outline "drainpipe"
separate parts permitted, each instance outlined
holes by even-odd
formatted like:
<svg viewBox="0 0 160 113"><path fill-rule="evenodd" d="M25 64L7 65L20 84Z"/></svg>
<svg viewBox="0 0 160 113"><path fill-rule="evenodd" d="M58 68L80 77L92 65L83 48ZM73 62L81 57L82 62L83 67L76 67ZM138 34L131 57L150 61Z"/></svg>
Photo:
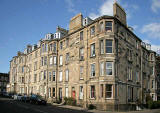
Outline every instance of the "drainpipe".
<svg viewBox="0 0 160 113"><path fill-rule="evenodd" d="M58 40L56 46L57 51L56 55L57 53L56 58L56 74L55 78L56 82L56 86L55 90L56 94L56 103L57 101L57 96L58 92L57 88L58 90L57 86L57 82L58 78L57 80L58 70L58 49L59 45L58 44Z"/></svg>
<svg viewBox="0 0 160 113"><path fill-rule="evenodd" d="M86 101L85 99L86 102L85 107L89 106L88 105L87 94L87 89L88 91L87 86L88 79L87 81L88 73L88 28L87 31L87 53L86 66L86 82L85 80L86 88Z"/></svg>

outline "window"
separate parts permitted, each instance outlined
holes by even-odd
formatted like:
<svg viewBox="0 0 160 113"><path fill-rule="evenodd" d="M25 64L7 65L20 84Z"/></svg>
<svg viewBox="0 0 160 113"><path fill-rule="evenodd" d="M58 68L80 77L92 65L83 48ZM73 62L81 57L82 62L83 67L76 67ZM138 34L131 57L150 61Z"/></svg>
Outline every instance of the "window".
<svg viewBox="0 0 160 113"><path fill-rule="evenodd" d="M56 42L54 42L53 47L53 52L56 53Z"/></svg>
<svg viewBox="0 0 160 113"><path fill-rule="evenodd" d="M51 72L49 72L49 81L51 81Z"/></svg>
<svg viewBox="0 0 160 113"><path fill-rule="evenodd" d="M46 78L46 70L44 70L44 81Z"/></svg>
<svg viewBox="0 0 160 113"><path fill-rule="evenodd" d="M34 62L34 70L37 70L37 62Z"/></svg>
<svg viewBox="0 0 160 113"><path fill-rule="evenodd" d="M94 57L95 55L95 43L93 44L91 44L91 57Z"/></svg>
<svg viewBox="0 0 160 113"><path fill-rule="evenodd" d="M83 31L81 31L80 34L80 41L83 40Z"/></svg>
<svg viewBox="0 0 160 113"><path fill-rule="evenodd" d="M103 32L104 28L103 22L101 22L99 28L100 26L100 32Z"/></svg>
<svg viewBox="0 0 160 113"><path fill-rule="evenodd" d="M137 55L136 53L136 65L140 64L139 63L138 53Z"/></svg>
<svg viewBox="0 0 160 113"><path fill-rule="evenodd" d="M136 72L136 82L139 82L139 72Z"/></svg>
<svg viewBox="0 0 160 113"><path fill-rule="evenodd" d="M69 39L67 37L66 42L66 47L70 46L69 45Z"/></svg>
<svg viewBox="0 0 160 113"><path fill-rule="evenodd" d="M100 84L100 97L103 98L103 84Z"/></svg>
<svg viewBox="0 0 160 113"><path fill-rule="evenodd" d="M41 80L43 80L43 71L41 71Z"/></svg>
<svg viewBox="0 0 160 113"><path fill-rule="evenodd" d="M45 52L45 48L43 43L42 46L42 53Z"/></svg>
<svg viewBox="0 0 160 113"><path fill-rule="evenodd" d="M112 85L110 84L106 84L106 90L105 97L108 98L112 98Z"/></svg>
<svg viewBox="0 0 160 113"><path fill-rule="evenodd" d="M80 86L79 97L79 99L83 99L83 86Z"/></svg>
<svg viewBox="0 0 160 113"><path fill-rule="evenodd" d="M83 79L83 66L80 66L80 79Z"/></svg>
<svg viewBox="0 0 160 113"><path fill-rule="evenodd" d="M42 56L41 58L41 66L43 66L44 65L43 58Z"/></svg>
<svg viewBox="0 0 160 113"><path fill-rule="evenodd" d="M62 80L63 74L62 76L62 71L60 71L59 74L59 79L60 83Z"/></svg>
<svg viewBox="0 0 160 113"><path fill-rule="evenodd" d="M66 87L65 90L65 97L68 97L68 87Z"/></svg>
<svg viewBox="0 0 160 113"><path fill-rule="evenodd" d="M151 54L151 61L153 61L153 54Z"/></svg>
<svg viewBox="0 0 160 113"><path fill-rule="evenodd" d="M94 77L95 75L95 64L91 64L91 77Z"/></svg>
<svg viewBox="0 0 160 113"><path fill-rule="evenodd" d="M112 53L112 40L106 40L106 46L105 44L106 48L104 49L106 49L106 53Z"/></svg>
<svg viewBox="0 0 160 113"><path fill-rule="evenodd" d="M152 100L155 101L155 94L151 94Z"/></svg>
<svg viewBox="0 0 160 113"><path fill-rule="evenodd" d="M63 49L63 42L60 42L60 49Z"/></svg>
<svg viewBox="0 0 160 113"><path fill-rule="evenodd" d="M36 51L35 53L35 57L36 59L38 55L38 51Z"/></svg>
<svg viewBox="0 0 160 113"><path fill-rule="evenodd" d="M128 67L128 80L132 80L132 68L130 67Z"/></svg>
<svg viewBox="0 0 160 113"><path fill-rule="evenodd" d="M55 81L56 72L54 70L53 73L53 81Z"/></svg>
<svg viewBox="0 0 160 113"><path fill-rule="evenodd" d="M84 60L84 48L80 48L80 60Z"/></svg>
<svg viewBox="0 0 160 113"><path fill-rule="evenodd" d="M63 57L64 56L60 55L60 65L63 65Z"/></svg>
<svg viewBox="0 0 160 113"><path fill-rule="evenodd" d="M48 44L45 44L45 52L49 51L48 50Z"/></svg>
<svg viewBox="0 0 160 113"><path fill-rule="evenodd" d="M51 97L51 88L49 88L49 93L48 91L49 95L48 93L50 99Z"/></svg>
<svg viewBox="0 0 160 113"><path fill-rule="evenodd" d="M53 94L52 92L53 97L55 97L55 87L53 87L53 92L52 90Z"/></svg>
<svg viewBox="0 0 160 113"><path fill-rule="evenodd" d="M65 71L65 81L69 81L69 70L67 68Z"/></svg>
<svg viewBox="0 0 160 113"><path fill-rule="evenodd" d="M95 26L92 26L90 29L90 35L95 35Z"/></svg>
<svg viewBox="0 0 160 113"><path fill-rule="evenodd" d="M102 40L100 40L100 54L104 54L104 41Z"/></svg>
<svg viewBox="0 0 160 113"><path fill-rule="evenodd" d="M112 75L113 74L112 70L113 72L113 62L106 62L106 75Z"/></svg>
<svg viewBox="0 0 160 113"><path fill-rule="evenodd" d="M22 65L22 73L24 73L24 67Z"/></svg>
<svg viewBox="0 0 160 113"><path fill-rule="evenodd" d="M53 47L53 46L52 42L50 45L49 43L49 51L52 51Z"/></svg>
<svg viewBox="0 0 160 113"><path fill-rule="evenodd" d="M154 66L151 67L152 71L151 74L154 75Z"/></svg>
<svg viewBox="0 0 160 113"><path fill-rule="evenodd" d="M53 63L53 57L50 57L49 63L50 62L49 64L52 65Z"/></svg>
<svg viewBox="0 0 160 113"><path fill-rule="evenodd" d="M105 29L107 32L111 32L112 30L112 22L110 21L106 21L105 24Z"/></svg>
<svg viewBox="0 0 160 113"><path fill-rule="evenodd" d="M134 101L133 100L133 87L128 86L128 102Z"/></svg>
<svg viewBox="0 0 160 113"><path fill-rule="evenodd" d="M53 57L54 63L55 66L56 64L56 56Z"/></svg>
<svg viewBox="0 0 160 113"><path fill-rule="evenodd" d="M34 82L38 81L37 80L37 74L34 74Z"/></svg>
<svg viewBox="0 0 160 113"><path fill-rule="evenodd" d="M132 50L131 49L127 49L128 53L128 60L131 61L132 59Z"/></svg>
<svg viewBox="0 0 160 113"><path fill-rule="evenodd" d="M44 65L47 65L47 56L45 56L44 59Z"/></svg>
<svg viewBox="0 0 160 113"><path fill-rule="evenodd" d="M100 62L100 76L103 76L104 74L104 62Z"/></svg>
<svg viewBox="0 0 160 113"><path fill-rule="evenodd" d="M95 98L95 86L93 85L91 85L90 96L90 98Z"/></svg>
<svg viewBox="0 0 160 113"><path fill-rule="evenodd" d="M152 80L152 90L154 87L154 80Z"/></svg>
<svg viewBox="0 0 160 113"><path fill-rule="evenodd" d="M66 53L66 63L70 62L69 61L69 53Z"/></svg>

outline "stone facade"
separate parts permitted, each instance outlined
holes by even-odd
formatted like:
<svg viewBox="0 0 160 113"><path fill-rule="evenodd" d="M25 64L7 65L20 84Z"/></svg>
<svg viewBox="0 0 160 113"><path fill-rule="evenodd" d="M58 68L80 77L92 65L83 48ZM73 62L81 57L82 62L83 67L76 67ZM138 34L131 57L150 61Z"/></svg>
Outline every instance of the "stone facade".
<svg viewBox="0 0 160 113"><path fill-rule="evenodd" d="M55 39L51 37L44 40L40 40L40 45L33 47L28 45L25 53L18 52L18 55L13 58L10 63L10 91L14 91L18 93L39 94L43 96L51 102L56 101L63 101L65 97L71 97L75 99L79 105L86 107L93 103L98 109L111 110L119 110L133 109L135 108L135 104L139 102L143 104L146 102L146 97L148 94L152 96L153 100L157 100L156 87L156 73L155 69L156 63L156 53L150 50L149 45L143 44L141 39L137 37L129 27L127 27L126 16L124 9L119 4L115 3L114 6L114 16L102 16L96 19L84 26L83 23L83 17L81 13L71 19L69 27L69 31L65 30L65 36L60 38Z"/></svg>
<svg viewBox="0 0 160 113"><path fill-rule="evenodd" d="M9 74L7 73L0 73L0 94L2 94L6 92L7 92L7 85L9 82Z"/></svg>

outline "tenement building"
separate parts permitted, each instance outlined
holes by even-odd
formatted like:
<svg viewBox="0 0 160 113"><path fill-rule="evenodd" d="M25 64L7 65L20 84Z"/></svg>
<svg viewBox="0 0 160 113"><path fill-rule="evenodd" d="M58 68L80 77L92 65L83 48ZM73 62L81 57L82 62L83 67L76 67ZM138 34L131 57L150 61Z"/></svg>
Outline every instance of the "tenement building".
<svg viewBox="0 0 160 113"><path fill-rule="evenodd" d="M0 73L0 95L7 92L7 85L9 82L9 74L7 73Z"/></svg>
<svg viewBox="0 0 160 113"><path fill-rule="evenodd" d="M113 8L113 16L104 15L93 20L89 18L83 18L81 13L70 19L69 30L66 30L60 27L57 27L56 33L49 33L35 45L27 45L26 49L23 52L19 52L10 62L10 91L15 91L16 93L29 94L40 94L50 102L57 101L64 101L64 97L71 97L75 99L78 105L85 107L89 106L91 104L95 105L97 109L111 110L124 109L130 109L137 103L145 104L147 96L151 96L155 102L157 99L156 65L156 53L150 49L152 47L148 44L145 44L140 38L135 35L132 28L127 26L126 14L123 8L118 3L114 3Z"/></svg>

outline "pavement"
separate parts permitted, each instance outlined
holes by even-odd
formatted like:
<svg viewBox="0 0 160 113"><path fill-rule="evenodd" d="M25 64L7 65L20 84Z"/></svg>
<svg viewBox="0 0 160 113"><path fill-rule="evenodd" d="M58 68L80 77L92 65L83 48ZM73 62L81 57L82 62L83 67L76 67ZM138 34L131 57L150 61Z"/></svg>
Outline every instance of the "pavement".
<svg viewBox="0 0 160 113"><path fill-rule="evenodd" d="M81 107L65 105L53 104L54 105L49 104L46 106L40 105L36 105L13 100L14 99L2 98L0 96L0 113L160 113L160 109L147 110L137 111L122 112L106 111L92 110L88 110Z"/></svg>

